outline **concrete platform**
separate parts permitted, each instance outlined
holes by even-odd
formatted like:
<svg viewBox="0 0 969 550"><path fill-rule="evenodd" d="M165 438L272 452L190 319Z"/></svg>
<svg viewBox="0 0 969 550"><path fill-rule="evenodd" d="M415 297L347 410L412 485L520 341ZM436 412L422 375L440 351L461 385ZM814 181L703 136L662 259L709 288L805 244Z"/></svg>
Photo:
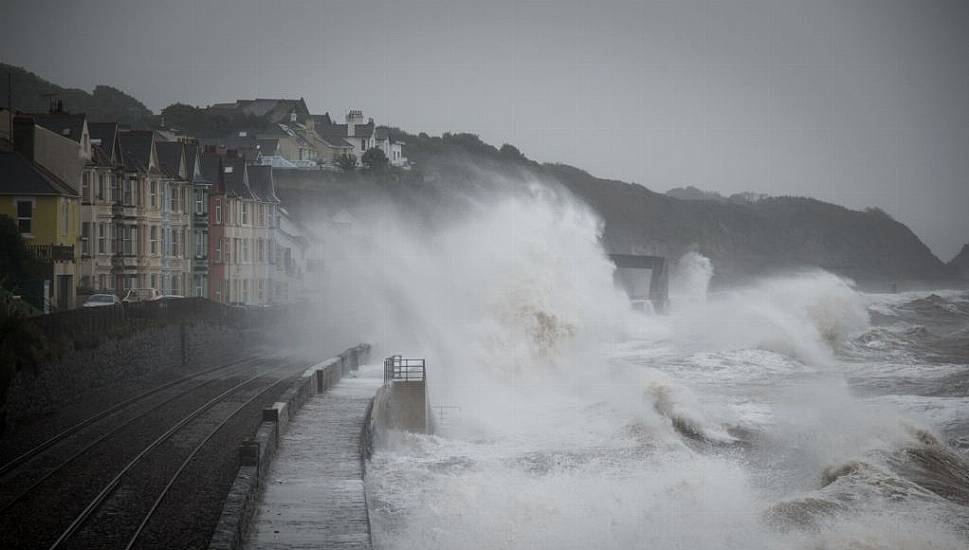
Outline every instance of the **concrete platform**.
<svg viewBox="0 0 969 550"><path fill-rule="evenodd" d="M377 367L361 367L355 379L351 373L329 391L313 398L300 410L280 442L278 453L272 464L257 514L251 526L245 548L253 549L370 549L372 545L364 486L360 439L368 404L382 382L382 371Z"/></svg>

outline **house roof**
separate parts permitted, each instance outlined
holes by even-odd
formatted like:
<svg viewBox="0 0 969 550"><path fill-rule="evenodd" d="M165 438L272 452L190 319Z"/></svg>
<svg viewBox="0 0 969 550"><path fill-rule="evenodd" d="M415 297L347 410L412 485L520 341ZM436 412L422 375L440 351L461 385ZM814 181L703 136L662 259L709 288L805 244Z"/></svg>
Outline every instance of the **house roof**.
<svg viewBox="0 0 969 550"><path fill-rule="evenodd" d="M110 166L121 163L122 159L116 156L117 146L118 124L113 122L90 122L88 126L92 147L92 161L96 164L102 166Z"/></svg>
<svg viewBox="0 0 969 550"><path fill-rule="evenodd" d="M249 186L246 163L244 159L240 157L225 157L223 160L223 167L222 174L226 192L237 196L244 199L253 199L257 198L253 193Z"/></svg>
<svg viewBox="0 0 969 550"><path fill-rule="evenodd" d="M86 118L86 114L80 113L76 114L60 112L51 113L29 114L35 124L64 137L71 139L76 142L80 142Z"/></svg>
<svg viewBox="0 0 969 550"><path fill-rule="evenodd" d="M181 168L184 155L184 147L183 143L175 141L157 141L155 145L159 163L162 172L171 177L178 178L187 177L180 173Z"/></svg>
<svg viewBox="0 0 969 550"><path fill-rule="evenodd" d="M206 175L201 166L201 159L198 159L201 149L197 143L194 142L185 144L185 151L187 178L192 183L201 185L214 183L214 180L209 180ZM195 172L195 168L198 161L200 173L196 176Z"/></svg>
<svg viewBox="0 0 969 550"><path fill-rule="evenodd" d="M261 154L265 156L271 156L275 155L279 144L279 139L267 139L259 138L257 142Z"/></svg>
<svg viewBox="0 0 969 550"><path fill-rule="evenodd" d="M203 145L213 145L228 150L234 150L247 159L253 161L258 159L260 153L259 146L261 141L249 135L244 136L232 135L219 138L207 138L202 140Z"/></svg>
<svg viewBox="0 0 969 550"><path fill-rule="evenodd" d="M316 133L329 143L342 146L343 139L349 138L353 139L358 138L369 137L374 134L375 127L374 123L371 119L367 123L361 124L355 124L354 132L354 136L348 136L348 124L334 124L328 113L322 115L313 115L314 127ZM334 140L339 143L333 143Z"/></svg>
<svg viewBox="0 0 969 550"><path fill-rule="evenodd" d="M303 99L261 98L254 99L238 99L233 103L226 103L214 104L211 108L221 110L237 111L243 114L267 119L272 122L280 122L291 112L295 110L299 115L309 116L309 112Z"/></svg>
<svg viewBox="0 0 969 550"><path fill-rule="evenodd" d="M219 155L212 153L204 153L200 160L200 171L205 179L213 184L218 184L220 180L221 158Z"/></svg>
<svg viewBox="0 0 969 550"><path fill-rule="evenodd" d="M119 133L118 137L126 171L135 171L146 172L150 169L152 151L154 136L153 132L149 130L132 130Z"/></svg>
<svg viewBox="0 0 969 550"><path fill-rule="evenodd" d="M252 191L258 199L268 202L280 202L275 193L272 168L271 166L261 165L251 165L247 167L250 187Z"/></svg>
<svg viewBox="0 0 969 550"><path fill-rule="evenodd" d="M7 195L45 195L79 197L78 193L61 179L38 164L30 161L15 151L0 151L0 194Z"/></svg>

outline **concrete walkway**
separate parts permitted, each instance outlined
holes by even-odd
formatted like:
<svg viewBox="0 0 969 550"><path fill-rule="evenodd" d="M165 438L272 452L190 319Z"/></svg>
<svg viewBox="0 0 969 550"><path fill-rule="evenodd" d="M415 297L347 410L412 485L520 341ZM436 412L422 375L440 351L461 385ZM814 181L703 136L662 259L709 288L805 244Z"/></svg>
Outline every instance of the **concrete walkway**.
<svg viewBox="0 0 969 550"><path fill-rule="evenodd" d="M278 453L271 466L265 490L256 516L250 529L246 549L371 549L371 537L364 488L360 448L360 438L367 407L382 381L382 371L376 367L361 367L359 371L344 378L330 391L313 398L298 412L280 443Z"/></svg>

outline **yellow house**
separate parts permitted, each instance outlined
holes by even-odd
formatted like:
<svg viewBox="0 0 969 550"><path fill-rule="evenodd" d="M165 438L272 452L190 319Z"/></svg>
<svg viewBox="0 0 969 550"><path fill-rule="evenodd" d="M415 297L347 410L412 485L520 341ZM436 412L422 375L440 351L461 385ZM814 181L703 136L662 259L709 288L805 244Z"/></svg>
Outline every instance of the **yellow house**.
<svg viewBox="0 0 969 550"><path fill-rule="evenodd" d="M3 150L0 154L0 213L13 219L29 250L37 257L50 265L49 278L43 304L45 310L60 310L75 307L78 248L80 226L79 195L76 190L50 171L15 151Z"/></svg>

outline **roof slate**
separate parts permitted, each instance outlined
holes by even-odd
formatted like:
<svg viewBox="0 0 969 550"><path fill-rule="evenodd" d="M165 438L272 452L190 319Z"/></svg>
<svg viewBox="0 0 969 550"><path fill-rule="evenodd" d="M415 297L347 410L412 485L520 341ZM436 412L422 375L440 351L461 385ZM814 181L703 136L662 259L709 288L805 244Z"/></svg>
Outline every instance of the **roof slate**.
<svg viewBox="0 0 969 550"><path fill-rule="evenodd" d="M128 131L120 132L118 137L125 167L128 171L146 172L149 170L152 146L154 138L153 132L149 130L141 130L135 131Z"/></svg>
<svg viewBox="0 0 969 550"><path fill-rule="evenodd" d="M0 194L9 195L48 195L78 197L78 193L61 179L38 164L33 163L15 151L0 151Z"/></svg>
<svg viewBox="0 0 969 550"><path fill-rule="evenodd" d="M265 165L251 165L247 167L250 187L258 199L267 202L280 202L275 193L273 178L272 167Z"/></svg>
<svg viewBox="0 0 969 550"><path fill-rule="evenodd" d="M62 136L69 138L76 142L80 142L86 117L83 113L76 114L59 112L57 113L28 114L34 121L34 123Z"/></svg>
<svg viewBox="0 0 969 550"><path fill-rule="evenodd" d="M163 173L170 177L177 178L183 177L183 175L178 173L184 153L184 145L180 142L157 141L155 145L159 164Z"/></svg>

